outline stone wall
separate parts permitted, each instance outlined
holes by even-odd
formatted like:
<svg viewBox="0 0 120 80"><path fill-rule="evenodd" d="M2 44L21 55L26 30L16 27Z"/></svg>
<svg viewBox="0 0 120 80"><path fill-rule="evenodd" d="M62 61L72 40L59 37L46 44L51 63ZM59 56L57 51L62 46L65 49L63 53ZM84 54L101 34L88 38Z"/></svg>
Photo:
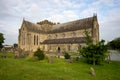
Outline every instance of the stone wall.
<svg viewBox="0 0 120 80"><path fill-rule="evenodd" d="M63 44L65 43L59 44L60 43L56 44L42 44L42 42L46 41L44 40L55 39L59 39L70 38L81 37L85 37L84 30L85 30L84 26L86 25L81 24L83 25L82 27L84 28L72 31L66 30L62 32L60 31L61 32L45 33L46 32L52 30L52 25L57 25L53 23L46 20L42 22L38 22L37 24L32 24L34 23L27 22L27 24L29 24L30 25L26 25L26 22L23 19L23 23L20 29L19 30L19 37L18 42L19 48L23 49L21 50L30 51L36 51L38 47L39 48L40 48L45 51L56 52L58 51L58 47L60 48L61 52L68 51L74 52L78 50L78 46L79 48L85 46L85 43L73 43L65 44L67 43ZM89 34L93 39L94 44L96 44L99 40L99 26L97 20L97 18L95 17L93 17L94 21L90 18L93 22L89 22L92 24L90 27L89 24L87 24L85 24L89 26L88 27L86 27L86 28L89 33ZM41 28L43 32L39 32L40 30ZM86 22L87 23L87 21L89 21L89 19L86 19ZM32 28L29 30L27 29ZM36 30L37 29L39 30Z"/></svg>
<svg viewBox="0 0 120 80"><path fill-rule="evenodd" d="M41 34L33 32L30 32L29 30L29 32L27 30L21 31L20 34L21 35L20 38L20 43L19 41L20 48L26 51L36 51L38 47L39 48L40 48L44 50L44 51L57 52L59 46L62 52L67 51L72 51L70 52L74 51L73 52L77 51L79 46L81 45L82 46L81 44L70 44L72 43L68 44L40 44L45 40L49 39L53 39L68 38L79 37L83 37L85 36L84 31L85 30L81 30L66 32L61 33L49 34ZM91 33L92 29L88 29L89 33L90 31L90 35L93 34Z"/></svg>

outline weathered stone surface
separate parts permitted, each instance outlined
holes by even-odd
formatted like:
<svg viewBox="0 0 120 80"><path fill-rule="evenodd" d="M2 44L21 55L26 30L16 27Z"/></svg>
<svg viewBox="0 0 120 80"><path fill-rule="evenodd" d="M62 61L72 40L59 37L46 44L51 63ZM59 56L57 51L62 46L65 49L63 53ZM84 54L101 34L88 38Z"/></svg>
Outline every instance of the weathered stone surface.
<svg viewBox="0 0 120 80"><path fill-rule="evenodd" d="M37 50L37 48L41 48L44 51L53 52L57 52L59 47L61 52L68 51L76 52L78 49L84 46L85 46L85 37L84 30L86 29L90 34L90 36L92 36L94 44L98 42L99 40L99 25L97 20L97 16L95 15L92 17L90 17L78 20L65 23L61 24L54 24L54 23L47 20L39 22L37 24L24 20L23 21L21 28L19 30L19 35L18 44L19 48L23 50L24 51L29 51L33 52Z"/></svg>

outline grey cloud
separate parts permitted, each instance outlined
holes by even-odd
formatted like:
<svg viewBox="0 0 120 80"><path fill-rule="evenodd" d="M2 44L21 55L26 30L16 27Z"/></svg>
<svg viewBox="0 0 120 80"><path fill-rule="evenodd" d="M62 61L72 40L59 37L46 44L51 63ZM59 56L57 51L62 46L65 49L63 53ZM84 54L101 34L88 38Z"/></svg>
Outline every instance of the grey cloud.
<svg viewBox="0 0 120 80"><path fill-rule="evenodd" d="M8 7L9 8L5 1L6 0L0 0L0 16L2 19L11 15L9 13L8 11Z"/></svg>
<svg viewBox="0 0 120 80"><path fill-rule="evenodd" d="M63 12L66 11L73 11L75 14L75 16L71 15L68 15L68 17L74 16L72 17L72 21L74 18L77 19L84 18L88 16L92 16L94 12L96 12L98 13L98 17L100 25L100 38L107 40L110 40L118 36L120 36L119 33L120 35L119 21L120 23L120 12L118 12L119 8L114 10L111 8L110 10L106 11L105 10L103 11L99 8L102 6L104 7L112 6L116 7L115 1L113 4L111 0L110 2L102 3L104 2L105 1L101 0L87 4L84 0L78 0L78 2L73 0L74 1L68 0L69 1L61 0L0 0L0 32L4 32L5 33L6 41L4 42L11 44L12 44L15 42L17 42L18 30L19 27L21 26L22 18L25 17L25 19L31 20L31 22L42 20L46 18L48 19L54 17L52 18L56 20L56 18L60 21L64 22L69 21ZM116 5L119 7L118 4ZM111 3L110 6L109 3ZM103 15L106 14L108 15ZM77 16L78 18L75 17ZM114 0L116 1L118 0ZM118 1L117 3L119 3ZM68 14L70 14L69 12ZM102 13L104 14L101 14ZM14 38L11 38L12 37ZM104 6L103 5L104 4Z"/></svg>

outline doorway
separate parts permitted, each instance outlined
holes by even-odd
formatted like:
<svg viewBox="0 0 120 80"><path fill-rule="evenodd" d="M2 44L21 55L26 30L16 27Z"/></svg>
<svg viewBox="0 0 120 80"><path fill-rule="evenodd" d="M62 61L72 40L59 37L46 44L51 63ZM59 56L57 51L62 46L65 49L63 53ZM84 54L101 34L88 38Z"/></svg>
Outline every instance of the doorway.
<svg viewBox="0 0 120 80"><path fill-rule="evenodd" d="M57 50L59 54L60 53L60 49L61 50L59 46Z"/></svg>

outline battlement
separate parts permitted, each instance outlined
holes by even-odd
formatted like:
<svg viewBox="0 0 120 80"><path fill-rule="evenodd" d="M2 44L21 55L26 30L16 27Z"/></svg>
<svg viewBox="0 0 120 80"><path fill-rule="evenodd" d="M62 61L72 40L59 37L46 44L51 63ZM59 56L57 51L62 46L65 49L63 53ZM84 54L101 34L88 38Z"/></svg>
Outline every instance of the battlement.
<svg viewBox="0 0 120 80"><path fill-rule="evenodd" d="M50 21L46 20L39 22L37 22L37 24L42 25L47 24L51 25L55 25L57 24Z"/></svg>

